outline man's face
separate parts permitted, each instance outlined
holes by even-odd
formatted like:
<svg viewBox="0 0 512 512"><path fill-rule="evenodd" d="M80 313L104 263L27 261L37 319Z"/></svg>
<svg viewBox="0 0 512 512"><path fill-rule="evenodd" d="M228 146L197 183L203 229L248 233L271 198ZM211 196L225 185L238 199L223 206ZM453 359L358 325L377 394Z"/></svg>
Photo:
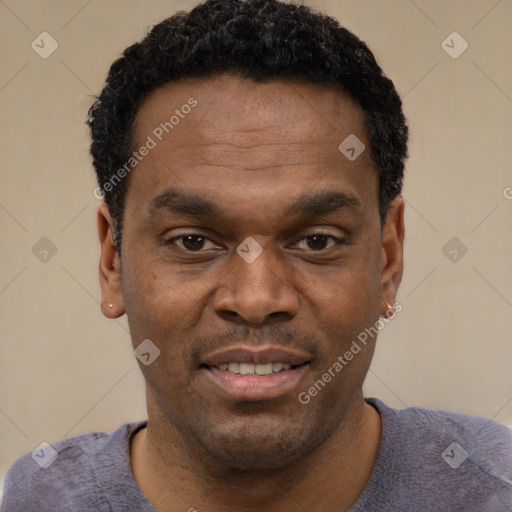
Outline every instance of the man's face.
<svg viewBox="0 0 512 512"><path fill-rule="evenodd" d="M120 313L126 309L134 348L148 338L161 352L149 366L140 365L147 383L149 419L156 416L178 434L189 450L203 450L218 460L237 467L277 467L308 453L340 427L359 398L374 349L371 341L306 405L297 398L311 387L349 349L353 341L386 310L384 299L393 304L396 276L380 271L389 259L381 243L377 180L361 111L342 91L284 81L261 84L229 76L167 84L149 96L139 109L135 124L133 150L147 144L149 135L156 144L129 175L122 238L122 293L105 284L103 289ZM366 150L352 162L337 147L352 133L365 144ZM168 133L160 126L180 111Z"/></svg>

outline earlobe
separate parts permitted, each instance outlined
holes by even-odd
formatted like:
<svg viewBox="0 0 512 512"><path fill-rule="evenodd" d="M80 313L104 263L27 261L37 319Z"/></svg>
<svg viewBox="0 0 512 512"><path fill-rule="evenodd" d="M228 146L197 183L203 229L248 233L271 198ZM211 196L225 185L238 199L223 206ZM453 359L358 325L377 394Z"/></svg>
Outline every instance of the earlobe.
<svg viewBox="0 0 512 512"><path fill-rule="evenodd" d="M98 234L101 248L101 252L99 266L99 271L100 285L102 297L101 306L102 313L108 318L117 318L123 315L125 311L121 285L121 272L120 259L114 241L114 224L106 203L102 203L98 208L97 217Z"/></svg>
<svg viewBox="0 0 512 512"><path fill-rule="evenodd" d="M393 305L396 300L396 296L401 282L403 271L403 245L405 232L404 221L404 200L400 197L396 197L390 204L382 232L381 265L381 283L382 309L381 314L385 314L389 309L388 304Z"/></svg>

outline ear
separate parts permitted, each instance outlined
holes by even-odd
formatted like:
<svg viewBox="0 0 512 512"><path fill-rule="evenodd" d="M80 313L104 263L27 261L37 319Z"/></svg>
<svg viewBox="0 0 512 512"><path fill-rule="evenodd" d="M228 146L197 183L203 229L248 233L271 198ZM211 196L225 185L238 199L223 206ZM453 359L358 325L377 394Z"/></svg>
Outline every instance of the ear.
<svg viewBox="0 0 512 512"><path fill-rule="evenodd" d="M403 271L403 246L405 230L404 223L404 200L400 197L396 197L390 204L387 214L385 224L382 230L381 267L381 295L383 299L381 306L381 314L388 315L391 308L395 303L397 292L401 282Z"/></svg>
<svg viewBox="0 0 512 512"><path fill-rule="evenodd" d="M102 203L98 208L97 219L98 234L101 247L101 253L99 265L99 271L100 285L102 297L101 306L102 313L108 318L116 319L125 313L125 309L121 286L121 268L119 255L115 246L113 234L114 234L114 224L106 203Z"/></svg>

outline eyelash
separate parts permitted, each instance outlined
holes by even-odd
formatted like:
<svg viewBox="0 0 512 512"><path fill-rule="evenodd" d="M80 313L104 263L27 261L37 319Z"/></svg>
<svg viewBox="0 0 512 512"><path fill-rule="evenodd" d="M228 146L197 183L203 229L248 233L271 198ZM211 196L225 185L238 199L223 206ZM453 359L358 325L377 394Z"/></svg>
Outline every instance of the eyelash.
<svg viewBox="0 0 512 512"><path fill-rule="evenodd" d="M200 232L190 232L183 235L180 235L164 241L165 246L171 245L177 240L183 239L189 236L194 236L198 237L203 238L211 242L213 242L206 233ZM336 244L334 245L345 245L347 241L343 238L339 238L327 233L319 231L310 234L298 240L301 241L311 237L319 235L334 240ZM196 251L191 251L181 247L179 248L185 251L192 253L196 252L197 253L204 252L200 250ZM319 253L323 251L327 250L333 246L323 249L317 251L311 250L309 251L314 252Z"/></svg>

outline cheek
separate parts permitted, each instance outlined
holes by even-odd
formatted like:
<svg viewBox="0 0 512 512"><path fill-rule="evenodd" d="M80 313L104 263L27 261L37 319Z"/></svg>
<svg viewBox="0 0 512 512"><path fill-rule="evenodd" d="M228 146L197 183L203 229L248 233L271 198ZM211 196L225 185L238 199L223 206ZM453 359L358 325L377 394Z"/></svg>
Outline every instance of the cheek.
<svg viewBox="0 0 512 512"><path fill-rule="evenodd" d="M308 300L316 315L328 324L335 324L348 321L357 326L378 314L380 300L380 261L373 261L377 258L356 257L353 262L334 267L322 268L303 276L300 285L301 292Z"/></svg>
<svg viewBox="0 0 512 512"><path fill-rule="evenodd" d="M148 264L126 265L123 278L123 297L134 343L140 337L168 338L170 332L178 332L188 324L192 323L201 302L202 291L195 282L179 280L177 273L173 272L166 266L154 261Z"/></svg>
<svg viewBox="0 0 512 512"><path fill-rule="evenodd" d="M218 280L222 278L223 271L200 272L180 271L165 261L154 259L150 262L144 262L139 261L131 265L126 264L123 283L123 293L133 346L148 338L155 342L162 349L162 354L171 358L175 364L177 360L188 361L190 357L190 347L197 335L203 333L214 333L220 329L212 309L212 294Z"/></svg>
<svg viewBox="0 0 512 512"><path fill-rule="evenodd" d="M139 364L148 386L159 396L168 383L174 383L176 396L180 395L185 370L188 366L190 345L191 327L196 325L204 305L201 301L202 291L195 282L182 282L177 279L177 274L169 271L168 265L159 265L155 261L150 265L140 265L135 268L126 265L123 293L132 343L135 350L144 340L149 339L159 350L158 358L149 365Z"/></svg>
<svg viewBox="0 0 512 512"><path fill-rule="evenodd" d="M351 263L317 273L313 279L305 280L302 285L305 293L311 302L305 306L311 310L308 314L326 341L326 350L317 370L321 373L331 366L338 358L352 349L357 355L347 354L350 359L342 374L347 377L352 374L354 379L360 381L359 376L364 374L371 358L376 337L366 335L379 319L381 298L380 293L380 262L375 251L369 256L359 253ZM352 343L362 338L364 342L357 346ZM336 382L342 382L345 377L340 377Z"/></svg>
<svg viewBox="0 0 512 512"><path fill-rule="evenodd" d="M331 275L331 279L326 282L322 292L315 297L315 308L313 315L318 330L326 341L325 351L314 368L315 381L323 376L332 381L328 386L328 390L318 402L327 404L341 394L348 395L357 391L362 384L366 375L373 355L376 338L374 327L379 318L380 302L379 281L368 272L357 272L353 271L339 271Z"/></svg>

